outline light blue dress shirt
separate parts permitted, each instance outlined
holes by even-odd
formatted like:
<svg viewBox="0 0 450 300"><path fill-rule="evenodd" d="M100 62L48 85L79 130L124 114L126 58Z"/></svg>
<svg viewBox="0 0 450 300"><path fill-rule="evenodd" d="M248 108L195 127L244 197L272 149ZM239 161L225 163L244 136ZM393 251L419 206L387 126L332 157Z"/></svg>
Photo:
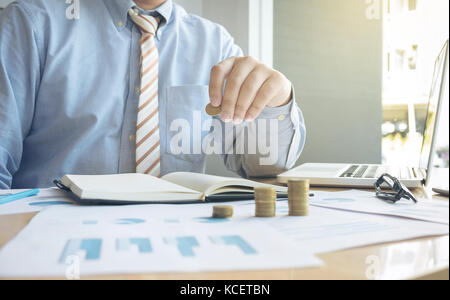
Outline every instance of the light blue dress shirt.
<svg viewBox="0 0 450 300"><path fill-rule="evenodd" d="M127 15L127 11L136 4L130 0L81 0L79 19L68 18L66 0L18 0L6 8L0 15L0 189L15 188L47 187L52 185L52 181L66 174L110 174L135 172L135 138L140 79L139 61L140 57L140 32ZM193 111L200 111L202 120L210 118L203 111L209 100L208 89L210 70L216 64L231 56L241 56L242 52L224 28L207 20L186 13L184 9L168 0L156 10L141 13L158 14L163 17L156 38L160 59L159 86L161 153L161 172L165 174L176 171L205 172L205 154L190 154L174 155L169 149L170 140L176 133L168 129L172 121L181 118L193 121ZM295 101L283 107L265 109L259 119L279 119L278 162L272 166L259 165L260 154L230 154L222 156L227 168L243 176L264 176L276 174L292 166L298 158L305 142L305 128L302 115ZM194 143L200 136L193 134ZM209 133L203 131L201 138Z"/></svg>

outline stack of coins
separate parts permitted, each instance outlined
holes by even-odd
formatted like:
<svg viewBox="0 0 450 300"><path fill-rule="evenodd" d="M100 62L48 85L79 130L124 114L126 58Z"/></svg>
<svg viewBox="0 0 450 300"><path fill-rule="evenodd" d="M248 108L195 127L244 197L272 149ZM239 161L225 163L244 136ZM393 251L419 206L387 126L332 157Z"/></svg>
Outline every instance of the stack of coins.
<svg viewBox="0 0 450 300"><path fill-rule="evenodd" d="M276 217L276 193L273 188L259 187L254 189L255 197L255 217L265 218Z"/></svg>
<svg viewBox="0 0 450 300"><path fill-rule="evenodd" d="M221 219L231 218L233 215L234 210L233 206L214 206L213 209L213 213L212 217L215 218L223 218Z"/></svg>
<svg viewBox="0 0 450 300"><path fill-rule="evenodd" d="M310 187L309 180L292 180L288 182L288 193L289 215L292 216L309 216L309 195Z"/></svg>

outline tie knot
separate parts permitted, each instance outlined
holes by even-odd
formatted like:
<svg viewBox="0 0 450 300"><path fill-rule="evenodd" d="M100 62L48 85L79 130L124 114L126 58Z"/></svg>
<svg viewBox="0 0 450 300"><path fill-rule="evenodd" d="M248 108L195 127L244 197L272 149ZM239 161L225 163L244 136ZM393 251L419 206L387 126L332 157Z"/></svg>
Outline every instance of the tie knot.
<svg viewBox="0 0 450 300"><path fill-rule="evenodd" d="M150 34L154 36L157 30L159 23L159 19L157 16L156 18L152 16L139 14L137 10L133 9L129 9L129 14L133 22L139 27L143 34Z"/></svg>

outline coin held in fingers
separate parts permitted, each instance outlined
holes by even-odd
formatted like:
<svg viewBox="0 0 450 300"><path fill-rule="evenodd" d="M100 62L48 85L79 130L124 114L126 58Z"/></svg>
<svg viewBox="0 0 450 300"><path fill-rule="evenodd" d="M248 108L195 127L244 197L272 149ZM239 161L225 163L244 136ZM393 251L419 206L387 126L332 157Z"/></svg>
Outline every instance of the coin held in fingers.
<svg viewBox="0 0 450 300"><path fill-rule="evenodd" d="M221 114L222 110L223 109L219 106L220 107L214 107L211 103L206 106L206 113L210 116L217 116Z"/></svg>

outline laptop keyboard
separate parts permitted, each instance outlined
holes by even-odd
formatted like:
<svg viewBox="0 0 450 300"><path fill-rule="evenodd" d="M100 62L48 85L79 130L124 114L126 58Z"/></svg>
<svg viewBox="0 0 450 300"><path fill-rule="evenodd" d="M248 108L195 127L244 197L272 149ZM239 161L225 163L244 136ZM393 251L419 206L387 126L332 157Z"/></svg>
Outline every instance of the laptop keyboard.
<svg viewBox="0 0 450 300"><path fill-rule="evenodd" d="M370 167L368 171L364 176L365 177L360 177L363 178L371 178L369 179L375 178L377 177L377 173L379 173L380 167L375 166L371 166L373 167Z"/></svg>
<svg viewBox="0 0 450 300"><path fill-rule="evenodd" d="M356 178L362 178L363 176L369 168L369 166L361 166L356 172L354 176Z"/></svg>
<svg viewBox="0 0 450 300"><path fill-rule="evenodd" d="M344 172L339 176L342 178L376 178L376 176L378 172L380 167L376 166L360 165L352 165Z"/></svg>
<svg viewBox="0 0 450 300"><path fill-rule="evenodd" d="M419 170L411 170L411 168L403 167L405 168L400 168L392 169L388 167L379 166L359 165L351 165L347 170L342 173L339 177L344 178L355 178L376 179L384 173L388 173L396 177L403 179L420 178L422 174L416 171Z"/></svg>
<svg viewBox="0 0 450 300"><path fill-rule="evenodd" d="M353 177L354 174L359 167L360 166L353 166L349 167L342 175L339 176L342 178L349 178Z"/></svg>

